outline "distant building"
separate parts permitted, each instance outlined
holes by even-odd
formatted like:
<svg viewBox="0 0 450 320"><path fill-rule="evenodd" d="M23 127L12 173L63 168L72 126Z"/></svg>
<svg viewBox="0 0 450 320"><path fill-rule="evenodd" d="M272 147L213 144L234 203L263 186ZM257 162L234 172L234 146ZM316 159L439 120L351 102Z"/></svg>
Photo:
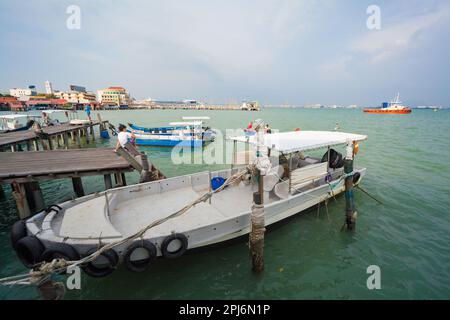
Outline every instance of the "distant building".
<svg viewBox="0 0 450 320"><path fill-rule="evenodd" d="M66 92L58 92L54 94L57 98L66 100L68 103L75 104L80 104L84 105L89 104L95 104L96 102L96 97L94 93L90 92L85 92L70 91Z"/></svg>
<svg viewBox="0 0 450 320"><path fill-rule="evenodd" d="M46 94L50 95L54 93L53 90L52 85L50 81L46 81L45 84L45 86Z"/></svg>
<svg viewBox="0 0 450 320"><path fill-rule="evenodd" d="M86 92L86 88L81 86L71 85L70 86L70 91L80 92L84 93Z"/></svg>
<svg viewBox="0 0 450 320"><path fill-rule="evenodd" d="M36 87L32 85L31 85L26 89L18 88L14 88L9 90L11 96L18 98L23 97L30 96L34 96L37 94L36 89Z"/></svg>
<svg viewBox="0 0 450 320"><path fill-rule="evenodd" d="M128 92L122 87L109 87L109 88L97 91L98 100L100 104L104 105L108 105L127 106L131 104L132 100Z"/></svg>
<svg viewBox="0 0 450 320"><path fill-rule="evenodd" d="M95 93L87 91L85 87L80 86L70 85L69 87L69 91L63 92L65 91L58 91L53 93L58 99L62 99L71 104L75 106L81 107L87 105L91 105L95 106L97 104L96 97Z"/></svg>
<svg viewBox="0 0 450 320"><path fill-rule="evenodd" d="M21 100L20 102L16 97L0 97L0 110L3 111L16 111L23 110L25 105L24 104Z"/></svg>
<svg viewBox="0 0 450 320"><path fill-rule="evenodd" d="M44 97L30 97L30 99L29 100L25 102L27 109L37 109L39 110L44 109L48 109L61 108L65 105L67 104L67 100L63 99L48 99Z"/></svg>

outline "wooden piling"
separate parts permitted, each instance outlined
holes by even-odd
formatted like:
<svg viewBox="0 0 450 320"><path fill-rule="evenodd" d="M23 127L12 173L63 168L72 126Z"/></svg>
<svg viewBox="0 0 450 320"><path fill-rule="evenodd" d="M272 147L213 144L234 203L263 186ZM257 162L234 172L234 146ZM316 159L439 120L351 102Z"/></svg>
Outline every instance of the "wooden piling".
<svg viewBox="0 0 450 320"><path fill-rule="evenodd" d="M20 219L24 219L29 217L31 216L31 212L26 198L26 193L24 184L14 183L12 185L13 188L12 195L16 202L17 207L19 214Z"/></svg>
<svg viewBox="0 0 450 320"><path fill-rule="evenodd" d="M89 144L89 132L87 127L83 129L85 137L86 143L87 144Z"/></svg>
<svg viewBox="0 0 450 320"><path fill-rule="evenodd" d="M109 174L107 174L105 175L104 176L105 190L111 189L113 188L111 175Z"/></svg>
<svg viewBox="0 0 450 320"><path fill-rule="evenodd" d="M81 177L73 177L72 180L73 188L75 193L77 197L82 197L85 195L82 183Z"/></svg>
<svg viewBox="0 0 450 320"><path fill-rule="evenodd" d="M120 187L124 186L122 173L118 172L114 174L115 181L116 187Z"/></svg>
<svg viewBox="0 0 450 320"><path fill-rule="evenodd" d="M33 139L33 144L35 151L39 151L39 144L37 139Z"/></svg>
<svg viewBox="0 0 450 320"><path fill-rule="evenodd" d="M90 132L92 139L92 141L95 141L95 133L94 126L91 125L90 128Z"/></svg>
<svg viewBox="0 0 450 320"><path fill-rule="evenodd" d="M81 148L81 137L80 139L81 132L80 130L76 130L75 134L76 136L76 141L78 148Z"/></svg>
<svg viewBox="0 0 450 320"><path fill-rule="evenodd" d="M34 182L30 182L24 183L25 191L28 204L30 211L35 212L39 212L45 209L45 203L41 188L38 182L32 181Z"/></svg>
<svg viewBox="0 0 450 320"><path fill-rule="evenodd" d="M65 149L68 149L69 147L69 137L67 133L65 133L61 136L63 136L63 141Z"/></svg>
<svg viewBox="0 0 450 320"><path fill-rule="evenodd" d="M5 193L2 185L0 185L0 200L5 198Z"/></svg>
<svg viewBox="0 0 450 320"><path fill-rule="evenodd" d="M148 182L152 181L152 177L150 173L150 167L148 161L147 155L144 153L142 153L141 156L141 161L142 169L139 182L141 183Z"/></svg>
<svg viewBox="0 0 450 320"><path fill-rule="evenodd" d="M250 251L252 259L252 270L257 273L261 273L264 269L264 238L265 228L264 205L264 178L260 170L257 167L258 191L253 194L253 204L250 218L251 222L251 230L249 236ZM262 148L263 140L262 132L264 123L260 123L256 126L257 136L257 144L256 157L262 157Z"/></svg>
<svg viewBox="0 0 450 320"><path fill-rule="evenodd" d="M345 183L345 188L346 210L346 214L345 223L348 231L354 231L356 227L356 212L354 203L353 188L353 170L354 146L353 142L348 142L346 150L347 150L347 154L344 163L344 173L346 174Z"/></svg>

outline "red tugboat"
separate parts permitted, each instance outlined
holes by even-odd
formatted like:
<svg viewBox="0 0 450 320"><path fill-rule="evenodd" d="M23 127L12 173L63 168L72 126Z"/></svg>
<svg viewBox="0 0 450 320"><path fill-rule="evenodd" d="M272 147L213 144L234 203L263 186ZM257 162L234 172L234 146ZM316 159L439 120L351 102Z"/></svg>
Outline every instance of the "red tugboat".
<svg viewBox="0 0 450 320"><path fill-rule="evenodd" d="M365 114L366 113L385 114L410 114L412 111L409 107L403 106L401 101L400 100L400 95L398 94L395 100L390 102L387 102L383 103L381 108L370 108L364 109Z"/></svg>

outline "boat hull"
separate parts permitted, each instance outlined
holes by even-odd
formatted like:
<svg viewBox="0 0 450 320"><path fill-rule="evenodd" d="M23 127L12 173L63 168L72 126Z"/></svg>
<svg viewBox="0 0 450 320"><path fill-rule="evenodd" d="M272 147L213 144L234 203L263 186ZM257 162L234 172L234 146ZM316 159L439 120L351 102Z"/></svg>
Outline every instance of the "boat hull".
<svg viewBox="0 0 450 320"><path fill-rule="evenodd" d="M375 114L408 114L412 113L412 111L411 109L397 110L392 110L374 109L364 109L365 114L366 113Z"/></svg>
<svg viewBox="0 0 450 320"><path fill-rule="evenodd" d="M207 143L207 141L197 140L180 140L158 139L150 139L136 138L136 144L142 146L148 146L171 147L185 147L183 148L191 147L195 148L202 147Z"/></svg>
<svg viewBox="0 0 450 320"><path fill-rule="evenodd" d="M175 230L184 234L189 240L188 250L198 249L220 244L246 235L251 231L250 216L251 198L249 208L245 211L218 221L213 221L184 230ZM122 236L105 235L100 233L100 238L95 237L81 238L70 238L59 236L57 230L53 230L58 223L55 219L61 218L61 213L52 212L50 213L42 212L30 219L26 223L28 235L37 237L47 249L56 243L64 243L72 245L81 255L85 255L93 248L97 247L100 240L104 244L112 243L122 239ZM282 200L276 201L265 205L265 223L267 227L273 225L315 206L320 203L341 193L345 190L344 180L340 180L331 193L329 185L325 184ZM127 198L137 196L139 192L152 192L159 197L166 187L168 191L179 189L181 184L188 185L196 181L208 179L210 173L202 173L189 176L184 176L138 185L116 189L114 193L123 193ZM163 256L159 245L171 232L165 233L148 233L144 238L154 243L157 248L157 256ZM61 204L64 211L81 202L105 197L103 192ZM225 178L237 172L238 168L231 170L227 170L213 173L214 176L221 176ZM129 243L113 248L119 256L123 257ZM361 177L357 183L359 183L367 170L362 168L354 170L360 173ZM108 196L111 207L117 200L117 196ZM214 212L212 207L208 214L214 220ZM147 191L151 189L155 191Z"/></svg>

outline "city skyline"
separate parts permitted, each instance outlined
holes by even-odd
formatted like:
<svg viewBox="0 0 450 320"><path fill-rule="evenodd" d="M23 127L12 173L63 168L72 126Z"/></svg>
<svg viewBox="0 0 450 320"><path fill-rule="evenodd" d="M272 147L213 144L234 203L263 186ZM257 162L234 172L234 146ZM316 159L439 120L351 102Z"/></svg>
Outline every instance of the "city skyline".
<svg viewBox="0 0 450 320"><path fill-rule="evenodd" d="M39 91L45 92L44 83L48 79L56 90L65 90L70 84L78 83L94 91L111 86L124 86L135 99L195 99L212 103L224 103L243 100L257 100L264 104L293 104L304 105L316 103L346 105L352 104L374 106L393 97L399 90L405 103L414 106L427 105L450 106L450 93L445 89L450 77L449 46L445 40L450 24L450 6L444 1L377 1L381 11L381 30L369 30L366 24L369 1L348 2L330 1L255 1L246 3L230 2L211 5L203 1L193 1L188 4L169 1L164 3L135 1L132 5L106 1L21 1L0 3L2 49L0 91L5 93L11 88L37 84ZM81 11L81 27L78 31L66 28L67 6L78 5Z"/></svg>

